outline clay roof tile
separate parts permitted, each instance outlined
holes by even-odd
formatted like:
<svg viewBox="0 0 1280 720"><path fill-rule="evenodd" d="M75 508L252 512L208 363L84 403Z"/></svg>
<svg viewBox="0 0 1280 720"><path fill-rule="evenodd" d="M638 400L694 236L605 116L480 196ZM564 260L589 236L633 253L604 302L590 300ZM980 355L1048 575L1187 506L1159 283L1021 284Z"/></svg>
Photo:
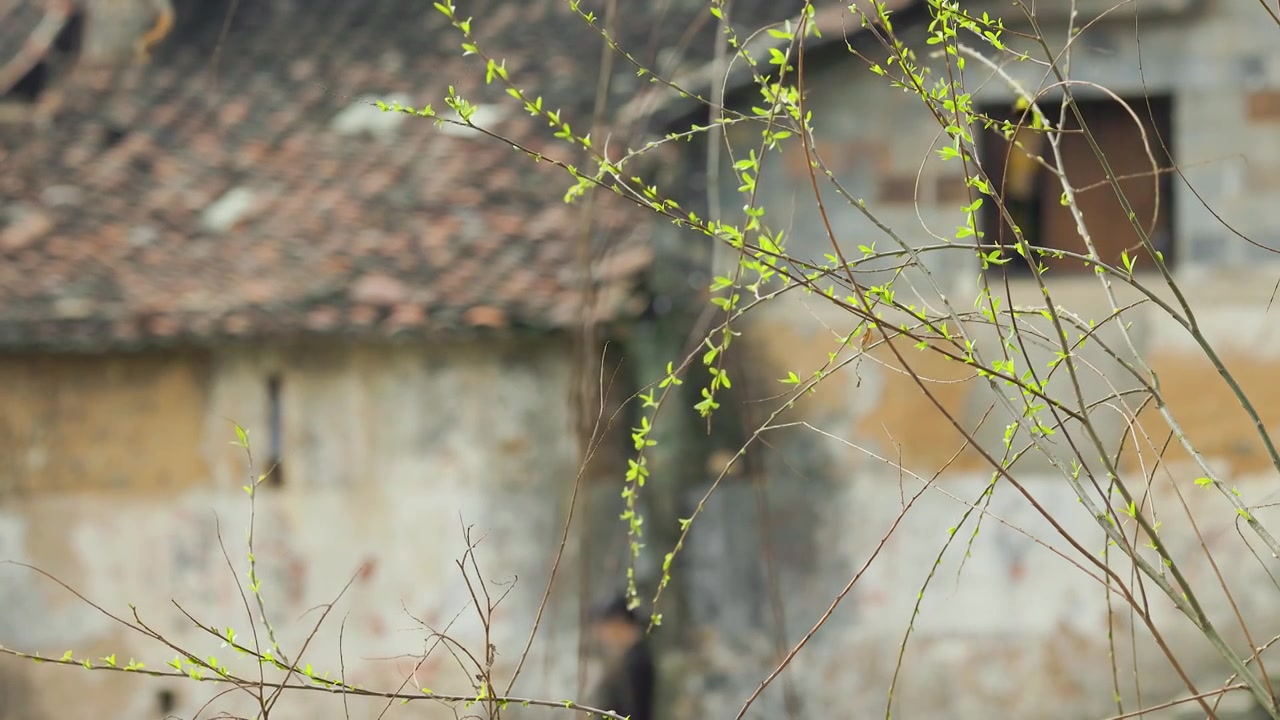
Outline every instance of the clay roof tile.
<svg viewBox="0 0 1280 720"><path fill-rule="evenodd" d="M506 108L485 120L533 150L579 164L575 151L549 139L546 125L524 116L500 87L484 84L484 65L462 55L458 33L435 9L419 0L319 0L297 4L245 0L224 38L222 13L183 14L206 3L180 3L176 27L140 67L79 67L62 81L63 104L49 125L0 125L0 348L105 348L115 345L304 333L435 333L477 327L577 327L583 302L577 280L561 281L557 270L578 257L581 205L565 205L562 195L572 179L487 137L442 132L429 120L379 112L367 99L397 97L439 108L451 83L472 102ZM467 12L472 0L458 0L486 49L508 61L522 87L584 130L592 115L602 39L560 0L486 0ZM645 265L647 213L603 191L593 206L608 221L596 222L593 317L606 321L630 314ZM702 21L698 36L687 40L685 30L709 12L703 0L620 3L619 43L650 63L653 49L680 49L692 66L707 62L716 23ZM0 0L0 72L30 37L55 0ZM794 13L803 0L738 0L734 13L751 29ZM67 186L75 189L75 202L47 202ZM598 0L583 0L583 10L601 13ZM620 75L635 72L618 62Z"/></svg>

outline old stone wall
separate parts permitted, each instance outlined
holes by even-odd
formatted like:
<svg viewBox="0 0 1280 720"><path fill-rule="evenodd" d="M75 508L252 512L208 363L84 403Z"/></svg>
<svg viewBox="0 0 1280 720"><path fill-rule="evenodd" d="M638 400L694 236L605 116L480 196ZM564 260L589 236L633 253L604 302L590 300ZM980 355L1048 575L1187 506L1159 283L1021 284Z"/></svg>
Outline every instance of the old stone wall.
<svg viewBox="0 0 1280 720"><path fill-rule="evenodd" d="M778 660L775 613L781 612L787 649L800 640L871 557L876 557L810 645L759 701L749 718L787 717L786 682L805 716L883 717L898 655L922 586L931 573L894 694L895 718L1080 718L1119 715L1113 696L1104 587L1046 547L1086 563L1022 495L1001 484L977 537L970 519L935 570L935 562L965 509L989 486L990 470L884 345L838 373L778 423L807 422L768 432L761 451L769 503L760 503L758 481L731 482L709 501L705 525L691 535L689 554L716 568L698 590L702 616L694 663L709 670L688 683L689 707L731 717ZM1257 6L1206 1L1188 18L1163 18L1142 24L1140 45L1133 40L1133 18L1092 26L1078 43L1070 74L1128 95L1171 94L1174 157L1202 200L1175 181L1172 202L1177 278L1209 341L1259 409L1266 428L1280 427L1275 395L1280 352L1271 300L1280 263L1223 225L1273 248L1280 225L1270 187L1280 179L1273 157L1279 149L1270 98L1280 92L1274 24ZM919 100L869 73L862 59L807 65L806 102L814 117L817 151L852 195L908 242L918 247L943 242L963 220L958 164L936 158L945 137ZM1280 631L1274 612L1276 561L1247 530L1241 534L1234 511L1218 492L1193 484L1201 474L1175 442L1162 454L1171 428L1148 407L1136 453L1124 412L1097 413L1097 426L1110 452L1126 444L1121 466L1127 481L1149 490L1164 537L1200 592L1213 623L1242 651L1249 646L1198 538L1204 539L1257 643ZM1195 444L1274 528L1275 471L1249 419L1188 333L1147 301L1123 313L1138 353L1151 363L1175 418ZM766 416L789 370L804 378L824 364L857 320L820 299L794 292L751 312L737 349L751 359L751 376L738 396ZM766 159L758 194L769 227L786 229L790 253L821 263L832 249L798 142ZM990 387L957 364L903 342L897 347L947 412L999 458L1008 417ZM1135 709L1134 672L1147 705L1186 693L1143 627L1130 639L1131 615L1115 602L1111 610L1126 711ZM906 303L935 302L941 292L962 312L974 307L980 269L970 250L926 254L931 279L908 269L895 287ZM1014 470L1039 505L1100 557L1102 534L1061 476L1042 460L1027 457ZM1188 673L1207 690L1229 674L1202 637L1148 584L1152 614ZM858 258L860 245L895 246L857 209L824 186L825 211L844 253ZM1052 302L1100 324L1112 313L1095 276L1051 276ZM1087 402L1138 384L1100 348L1085 346L1081 390ZM1014 95L971 60L967 85L984 101L1012 103ZM1006 305L1044 305L1033 280L1014 277ZM1042 85L1043 65L1011 63L1006 70L1032 90ZM1112 321L1095 336L1126 360L1133 355ZM756 127L736 125L729 136L742 155L760 142ZM738 208L737 179L726 163L719 189L726 207ZM936 474L937 479L880 547L910 496ZM898 29L933 67L920 29L899 21ZM1160 300L1178 302L1158 277L1139 276ZM1121 307L1146 299L1132 288L1116 287ZM1075 398L1064 376L1048 384L1055 397ZM1049 347L1031 349L1034 365L1044 368L1054 355ZM975 339L988 354L1000 351L993 334L980 332ZM780 591L771 593L765 557L772 555ZM733 564L714 559L723 547L743 553ZM769 523L771 542L744 529ZM887 272L858 278L869 285L887 279ZM1007 4L965 7L1007 13ZM863 48L872 60L883 60L883 49ZM752 609L726 609L745 598Z"/></svg>
<svg viewBox="0 0 1280 720"><path fill-rule="evenodd" d="M482 656L485 637L455 562L463 555L463 528L471 526L492 597L510 591L493 621L498 673L509 674L528 637L556 547L579 461L568 402L569 371L564 346L548 343L229 349L200 356L158 355L65 360L0 359L2 426L8 434L0 509L0 558L37 565L110 611L128 617L132 602L145 622L180 645L244 669L244 660L186 620L173 602L212 626L234 628L244 640L250 630L237 580L247 578L248 469L230 421L246 426L258 462L272 453L270 378L278 378L282 483L257 490L255 548L262 593L284 649L295 655L326 603L356 578L303 659L321 671L367 686L393 686L411 674L431 627L448 633ZM48 580L17 566L0 566L0 644L45 655L130 659L161 669L176 653L124 630ZM81 717L154 718L168 701L176 716L191 717L220 688L188 682L161 682L22 662L0 657L0 705L24 718ZM516 692L569 697L577 694L577 593L556 595ZM470 691L470 678L442 647L416 673L416 682L437 692ZM320 692L286 696L273 718L342 716L341 700ZM221 698L213 708L253 714L247 694ZM447 707L396 708L411 717L452 717ZM352 703L353 716L376 716L384 702ZM512 717L536 717L539 712L516 708Z"/></svg>

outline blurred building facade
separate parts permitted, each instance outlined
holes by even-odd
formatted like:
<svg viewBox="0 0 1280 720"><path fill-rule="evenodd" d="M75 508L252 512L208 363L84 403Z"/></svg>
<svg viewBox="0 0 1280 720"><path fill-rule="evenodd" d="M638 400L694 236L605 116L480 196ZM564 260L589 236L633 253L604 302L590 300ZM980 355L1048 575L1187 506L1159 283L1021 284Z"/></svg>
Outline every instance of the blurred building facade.
<svg viewBox="0 0 1280 720"><path fill-rule="evenodd" d="M0 557L38 565L114 611L130 603L183 646L228 653L168 604L172 596L200 619L239 629L245 613L217 535L242 573L249 470L229 421L248 427L258 473L277 466L257 495L262 584L286 646L301 644L311 608L332 598L355 572L343 649L352 682L373 686L404 678L428 625L442 628L469 599L456 567L465 524L487 534L479 554L490 579L521 578L502 612L499 671L510 669L530 630L585 449L573 398L600 384L603 341L618 340L642 383L681 353L694 322L669 309L707 285L705 244L599 195L591 221L563 200L564 176L479 133L370 108L373 100L439 104L449 84L482 108L475 122L548 157L582 163L484 78L442 16L420 2L326 3L244 0L228 25L223 6L199 1L0 2ZM873 456L898 459L924 478L946 465L942 491L924 495L792 669L760 699L753 717L878 714L919 589L962 510L986 488L991 474L886 350L797 406L796 417L829 433L781 429L714 494L687 545L667 609L679 634L663 656L672 718L731 714L824 611L877 546L917 481ZM1273 25L1251 4L1143 0L1136 28L1132 8L1113 11L1077 38L1070 74L1109 87L1140 109L1200 198L1173 178L1125 180L1216 348L1271 424L1277 353L1267 309L1275 281L1269 253L1236 237L1210 211L1259 243L1275 246L1280 70ZM988 520L959 578L954 548L925 596L895 696L900 717L1100 717L1113 708L1104 592L1021 534ZM817 15L828 42L806 56L807 100L818 122L815 149L849 191L913 243L932 244L920 222L947 236L969 199L954 165L929 158L939 133L917 100L869 73L844 42L876 60L885 53L842 4L822 4ZM853 321L823 303L788 295L753 312L740 348L748 359L724 405L741 428L706 430L673 412L653 464L657 504L685 517L777 392L777 378L818 368ZM1273 471L1247 420L1185 332L1146 305L1124 313L1184 429L1254 504L1267 501ZM593 118L601 40L558 0L463 7L519 85L587 127ZM191 715L209 695L202 688L28 665L0 659L0 704L12 717ZM135 657L157 667L170 659L41 579L9 565L0 576L0 643L56 655ZM707 84L716 24L701 1L628 5L619 44L678 78ZM795 141L761 173L759 202L802 258L830 252ZM1216 497L1194 506L1200 529L1258 634L1271 638L1269 582L1235 532L1233 511ZM568 697L578 692L578 595L572 584L555 596L521 688ZM691 112L618 63L610 86L606 128L632 144ZM664 147L659 171L693 208L717 190L726 209L740 206L732 168L709 180L703 143ZM937 384L941 401L990 448L999 448L1006 423L984 384ZM1098 534L1059 475L1030 458L1015 468L1040 503L1080 538ZM969 306L980 270L970 252L925 254L936 287L912 269L905 281ZM1087 121L1127 170L1144 172L1130 122L1082 85ZM1053 187L1027 172L1023 201L1045 244L1073 242ZM1099 321L1111 313L1095 276L1054 268L1055 302ZM1170 541L1187 558L1193 582L1213 581L1166 481L1153 483ZM1152 610L1199 682L1222 670L1163 605ZM882 237L856 209L831 198L829 220L846 250ZM1119 253L1126 229L1099 188L1081 196L1108 253ZM1148 703L1181 690L1152 646L1138 645ZM1052 532L1021 498L999 491L991 512L1041 538ZM898 30L932 66L921 3L897 1ZM799 3L735 3L745 31L797 11ZM970 80L984 109L1008 114L1016 97L1007 82ZM964 380L963 369L903 345L914 370L934 380ZM618 531L615 483L588 492L588 515ZM1094 354L1089 397L1112 394L1119 361ZM332 698L315 693L281 707L292 718L333 711ZM443 656L418 674L442 687L469 682ZM1026 88L1042 87L1044 66L1017 62L1002 69ZM1037 15L1050 42L1061 42L1067 17L1051 8ZM1028 277L1010 275L1010 292L1028 306L1042 301ZM1196 472L1174 449L1161 464L1184 485ZM337 658L337 625L329 626L315 665ZM758 143L757 127L727 129L737 148ZM671 524L652 519L654 548L669 548ZM729 105L748 110L754 97L730 84ZM1227 630L1230 605L1212 598L1213 619ZM1119 443L1126 427L1119 415L1100 426ZM450 632L483 642L473 617ZM1079 23L1107 9L1082 0ZM621 482L621 456L599 472ZM1113 348L1124 344L1107 326L1098 336ZM1114 611L1118 636L1132 619ZM1141 298L1121 286L1121 306ZM998 164L1001 144L982 141Z"/></svg>
<svg viewBox="0 0 1280 720"><path fill-rule="evenodd" d="M244 660L181 617L171 598L211 625L249 631L237 580L245 583L248 498L241 488L270 469L257 494L256 538L263 594L285 650L299 648L316 614L353 576L343 651L352 682L393 687L411 675L430 627L444 630L471 598L458 568L466 527L474 525L481 569L492 582L521 579L494 620L500 675L513 670L539 606L583 453L573 398L581 389L580 357L596 361L612 327L644 312L649 250L635 213L601 196L591 217L563 200L567 176L473 130L378 110L375 101L441 105L449 85L480 107L474 122L549 157L577 161L499 89L483 87L484 66L461 56L462 34L429 4L407 1L300 3L260 0L239 3L9 0L0 4L0 503L0 558L36 565L112 611L128 613L127 602L175 643L234 664ZM589 115L594 87L568 74L596 62L603 41L561 3L504 3L476 22L476 33L535 96L577 118ZM173 653L103 618L51 582L14 565L0 569L0 645L46 655L129 658L161 668ZM189 683L150 684L38 666L0 658L0 717L189 717L218 690ZM521 682L534 694L575 695L577 668L577 592L557 593ZM416 673L423 686L475 685L442 647ZM284 718L333 713L333 697L304 692L276 710ZM339 615L321 633L308 660L318 668L338 661ZM480 649L486 637L472 608L447 632ZM236 442L233 421L248 429L254 467ZM244 695L214 709L254 712ZM582 327L592 327L596 345L583 350ZM533 73L544 62L564 73Z"/></svg>
<svg viewBox="0 0 1280 720"><path fill-rule="evenodd" d="M710 521L690 542L773 560L699 571L698 620L706 642L693 683L708 708L736 706L818 620L871 555L921 481L938 474L938 489L922 495L813 641L760 701L762 718L785 716L787 678L802 717L821 710L847 717L884 716L888 688L918 595L967 504L978 500L991 479L991 467L938 410L886 344L832 377L781 420L811 424L772 431L756 465L709 500ZM1069 72L1086 121L1120 176L1134 210L1164 253L1208 340L1274 433L1280 340L1273 313L1280 217L1271 198L1280 179L1280 58L1275 21L1256 4L1169 1L1133 3L1036 3L1036 20L1053 53L1062 51L1071 7L1078 11ZM1028 537L1065 549L1064 541L1007 482L995 492L989 516L969 549L972 519L943 559L922 601L894 695L894 717L1107 717L1115 714L1104 589ZM936 151L949 143L922 100L867 70L875 62L897 77L885 47L844 8L819 9L815 16L824 38L808 40L804 66L805 102L816 128L813 149L849 194L914 247L946 245L971 201L958 161L943 162ZM1273 560L1220 494L1193 485L1201 473L1175 439L1157 463L1170 429L1150 405L1140 415L1149 433L1136 453L1123 412L1097 413L1094 422L1113 453L1124 443L1121 467L1141 488L1148 474L1165 539L1184 562L1217 627L1247 656L1249 646L1171 486L1177 482L1255 640L1275 635ZM1230 479L1264 522L1274 523L1275 468L1251 421L1188 332L1133 288L1116 282L1117 299L1138 351L1152 366L1169 409L1214 469ZM780 156L769 152L755 182L766 226L786 231L788 254L822 266L834 252L827 222L847 259L862 257L861 245L894 251L898 246L816 172L826 217L816 205L807 160L798 140L790 138ZM751 312L740 327L746 382L735 385L746 398L775 398L789 372L808 378L858 325L857 318L820 298L789 292ZM1098 324L1096 337L1119 355L1085 345L1078 352L1090 370L1080 376L1086 402L1137 387L1122 365L1132 356L1097 277L1081 263L1048 260L1052 302ZM1054 84L1040 47L1017 36L1036 30L1009 3L961 3L964 11L1005 18L1004 42L1036 59L1018 63L963 32L960 38L1001 70L967 54L964 85L982 112L1016 117L1014 82L1033 93ZM903 338L896 348L946 410L998 459L1010 417L991 388L964 368ZM958 248L922 252L923 267L903 269L894 286L901 302L940 308L943 295L961 312L974 310L983 271L972 251ZM1110 263L1138 239L1091 153L1078 134L1064 139L1065 161L1096 243ZM1016 161L1010 164L1007 197L1033 211L1024 228L1045 246L1078 251L1083 245L1048 173L1024 173L1028 192L1018 195ZM1102 552L1102 534L1059 473L1041 457L1027 456L1012 469L1041 505L1093 551ZM1118 602L1111 612L1122 678L1132 678L1135 651L1146 705L1188 694L1141 626L1136 651L1127 637L1133 619ZM1153 596L1152 615L1194 680L1210 691L1231 673L1198 633ZM717 184L705 174L706 152L692 153L684 173L718 191L727 221L741 223L741 179L730 164L761 144L759 125L743 123L725 129L737 158L724 157ZM890 2L897 32L937 80L947 73L929 37L927 3ZM1029 274L1013 268L987 275L1004 306L1041 307L1046 300ZM747 114L762 103L757 89L741 76L729 85L728 107ZM978 139L988 171L1003 174L1007 141L990 131ZM868 287L891 280L901 257L859 264L857 279ZM1134 119L1099 86L1131 104L1165 173L1155 179ZM1171 307L1181 307L1164 282L1139 262L1138 281ZM786 640L778 644L741 629L774 627L782 616ZM977 345L996 358L1001 341L975 324ZM1075 397L1063 375L1046 386L1055 397ZM1051 119L1058 120L1060 89L1042 97ZM1032 346L1032 365L1046 368L1054 352ZM768 504L759 503L753 474L768 481ZM754 406L755 425L767 419L777 401ZM990 241L999 235L995 217L978 217ZM1053 332L1038 316L1028 318L1028 332ZM731 271L737 255L730 253L717 266ZM1130 679L1124 708L1136 708ZM670 116L690 109L673 98Z"/></svg>

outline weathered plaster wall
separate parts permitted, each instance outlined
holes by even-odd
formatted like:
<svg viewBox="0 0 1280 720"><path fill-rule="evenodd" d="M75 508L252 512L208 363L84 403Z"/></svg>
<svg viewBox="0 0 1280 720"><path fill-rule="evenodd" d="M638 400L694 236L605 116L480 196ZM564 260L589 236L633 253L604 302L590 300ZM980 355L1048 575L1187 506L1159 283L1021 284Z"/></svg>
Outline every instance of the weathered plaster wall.
<svg viewBox="0 0 1280 720"><path fill-rule="evenodd" d="M187 354L97 358L32 356L8 358L0 364L0 498L67 491L131 489L162 493L177 491L201 481L209 472L205 458L190 451L202 437L210 369L207 356L191 353Z"/></svg>
<svg viewBox="0 0 1280 720"><path fill-rule="evenodd" d="M689 553L714 570L699 589L702 627L696 662L709 670L688 682L689 701L722 715L735 711L775 664L767 575L747 560L730 565L715 559L715 548L734 548L760 565L767 550L778 565L788 645L799 640L870 556L920 482L885 460L927 479L940 472L937 489L923 495L819 635L786 672L808 716L881 717L912 606L951 529L991 479L984 463L883 346L836 376L779 422L803 420L818 430L794 427L768 433L764 456L769 503L762 507L750 482L730 484L711 500L706 523L691 536ZM973 525L941 563L923 602L895 695L896 718L1082 718L1114 715L1103 588L1072 566L989 516L959 577L956 570ZM1173 93L1173 152L1205 203L1239 231L1275 247L1276 120L1270 98L1280 97L1274 26L1258 7L1214 1L1191 29L1166 20L1142 25L1140 78L1131 21L1092 29L1073 60L1072 75L1124 93ZM932 156L941 131L920 104L853 61L820 67L810 63L806 80L819 152L850 192L912 245L936 244L962 222L962 200L951 192L958 169ZM1176 184L1174 203L1178 278L1211 343L1256 403L1268 428L1280 427L1274 378L1280 362L1274 311L1268 310L1277 272L1274 257L1233 236L1182 184ZM1175 480L1258 642L1280 630L1273 608L1276 563L1246 531L1260 561L1236 532L1234 512L1222 497L1191 482L1201 474L1175 446L1154 466L1169 429L1153 412L1145 412L1142 461L1129 447L1123 468L1131 483L1154 472L1151 490L1165 537L1188 571L1214 621L1239 649L1247 647L1172 487ZM1274 501L1275 471L1244 412L1187 334L1148 303L1125 313L1137 350L1153 365L1174 415L1209 460L1255 505ZM775 398L788 371L809 376L857 322L820 299L792 293L751 313L738 349L751 359L751 377L738 399ZM759 196L770 227L787 229L791 253L821 262L831 246L809 187L803 155L795 145L765 161ZM946 410L998 457L1007 418L989 387L955 364L903 342L899 348ZM1040 504L1094 552L1102 552L1101 533L1060 476L1041 460L1020 460L1014 470ZM911 270L897 284L898 295L935 299L940 290L963 312L977 296L978 263L967 250L926 255L937 288ZM1228 675L1214 653L1164 600L1151 599L1154 614L1186 669L1207 689ZM857 258L859 245L893 246L858 210L824 188L826 211L844 252ZM1096 277L1062 277L1051 278L1052 301L1097 322L1111 313ZM1061 549L1064 543L1025 500L1004 484L991 507L996 516ZM1147 704L1184 692L1142 629L1137 650ZM1097 348L1080 353L1098 369L1081 380L1087 399L1136 385ZM969 83L984 100L1013 99L971 61ZM782 679L760 700L752 717L784 717ZM1103 442L1117 448L1127 428L1120 413L1098 415ZM1127 612L1115 616L1121 668L1132 668ZM1012 281L1015 304L1044 304L1030 280ZM1028 63L1006 67L1029 87L1039 87L1043 68ZM744 125L730 131L740 152L759 143L755 130ZM1104 328L1097 338L1126 356L1130 353L1115 328ZM736 209L736 180L726 164L720 193ZM767 549L756 532L767 510L773 540ZM1121 307L1141 298L1129 288L1117 288ZM990 335L978 335L979 346L990 354L999 350ZM1071 397L1061 377L1048 386L1058 397ZM1050 349L1035 349L1038 368L1053 358ZM1154 278L1144 281L1166 300L1172 295ZM745 598L753 609L727 611ZM1276 528L1273 510L1257 512Z"/></svg>
<svg viewBox="0 0 1280 720"><path fill-rule="evenodd" d="M246 572L247 470L229 419L246 426L259 456L268 450L267 377L282 378L284 485L259 489L255 538L264 596L285 648L296 652L319 611L364 566L345 598L314 641L306 660L336 675L340 670L338 630L345 621L342 653L348 679L366 686L394 684L410 671L427 635L419 620L443 630L471 598L454 563L464 551L463 525L474 525L482 570L493 583L517 582L494 620L499 672L510 671L528 635L556 545L579 460L567 402L568 363L559 343L515 345L478 344L222 351L206 357L164 356L52 362L42 370L26 360L0 359L5 425L10 433L58 428L24 445L4 463L10 490L0 497L0 558L36 564L111 611L127 615L133 602L145 621L181 645L234 662L237 657L185 621L170 598L210 625L248 632L244 607L217 539L220 530L239 578ZM13 566L0 566L0 644L48 654L131 657L161 668L175 653L123 631L53 584ZM18 717L158 718L158 690L176 691L175 715L191 717L215 688L32 665L0 657L1 704ZM569 591L556 596L516 691L567 697L576 694L577 594ZM467 691L469 680L441 647L418 673L419 683L438 692ZM315 692L284 698L278 718L306 718L341 714L341 700ZM465 611L449 631L475 652L483 652L483 636L473 610ZM46 484L28 458L38 451L63 457L48 461L60 483ZM395 708L410 717L452 717L449 709ZM215 707L247 712L246 696L232 694ZM351 710L357 716L377 715L367 702Z"/></svg>

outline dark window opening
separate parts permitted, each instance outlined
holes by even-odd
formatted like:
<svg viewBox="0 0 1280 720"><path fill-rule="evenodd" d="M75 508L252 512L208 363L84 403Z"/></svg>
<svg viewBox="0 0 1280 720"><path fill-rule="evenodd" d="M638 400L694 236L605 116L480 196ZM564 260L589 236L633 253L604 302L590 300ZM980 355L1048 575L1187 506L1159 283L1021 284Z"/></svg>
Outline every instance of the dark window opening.
<svg viewBox="0 0 1280 720"><path fill-rule="evenodd" d="M239 0L235 2L211 2L207 0L173 0L174 25L168 36L176 44L200 43L204 45L238 37L242 32L259 28L279 12L289 12L282 7L282 3L265 0Z"/></svg>
<svg viewBox="0 0 1280 720"><path fill-rule="evenodd" d="M61 68L73 61L81 46L83 30L83 13L77 12L69 17L54 39L51 45L43 57L5 93L6 97L30 104L35 103L46 90L54 79L56 68Z"/></svg>
<svg viewBox="0 0 1280 720"><path fill-rule="evenodd" d="M27 103L34 103L43 93L48 85L50 73L47 62L41 61L34 66L19 80L11 87L7 95L12 98Z"/></svg>
<svg viewBox="0 0 1280 720"><path fill-rule="evenodd" d="M205 0L177 0L174 4L178 32L185 36L219 30L227 20L227 14L233 10L234 6L229 7L223 3L212 3Z"/></svg>
<svg viewBox="0 0 1280 720"><path fill-rule="evenodd" d="M57 52L64 55L75 55L80 51L83 37L84 21L82 12L76 12L69 17L66 23L55 38L53 44L53 49Z"/></svg>
<svg viewBox="0 0 1280 720"><path fill-rule="evenodd" d="M1083 119L1120 185L1138 223L1167 263L1174 263L1171 159L1164 148L1172 146L1172 101L1167 97L1125 99L1141 121L1147 140L1125 107L1114 100L1075 100ZM1045 133L1030 128L1030 117L1022 118L1022 112L1007 105L979 109L998 122L990 128L978 130L978 151L994 191L1002 198L1009 215L1032 247L1088 255L1071 209L1062 204L1062 188L1056 175L1034 158L1039 157L1053 166L1053 153ZM1152 269L1152 262L1099 161L1073 114L1069 110L1060 146L1065 171L1101 261L1121 269L1126 251L1136 269ZM978 222L984 246L1009 246L1003 256L1011 260L1000 267L1012 272L1030 272L1029 261L1015 252L1016 235L996 203L989 199L979 212ZM1091 272L1091 266L1079 258L1032 252L1032 260L1057 273ZM1041 105L1052 120L1058 117L1058 103L1050 101ZM1154 177L1147 147L1154 156L1160 173Z"/></svg>
<svg viewBox="0 0 1280 720"><path fill-rule="evenodd" d="M283 486L283 468L282 464L283 450L283 415L281 399L282 382L280 376L271 376L267 382L269 439L268 440L268 450L263 471L267 474L264 482L268 487L277 488Z"/></svg>
<svg viewBox="0 0 1280 720"><path fill-rule="evenodd" d="M103 135L103 150L109 149L117 145L124 140L128 134L128 130L113 125L106 128Z"/></svg>
<svg viewBox="0 0 1280 720"><path fill-rule="evenodd" d="M159 711L162 717L168 717L172 714L176 706L176 698L173 691L165 689L161 690L157 693L157 702Z"/></svg>

